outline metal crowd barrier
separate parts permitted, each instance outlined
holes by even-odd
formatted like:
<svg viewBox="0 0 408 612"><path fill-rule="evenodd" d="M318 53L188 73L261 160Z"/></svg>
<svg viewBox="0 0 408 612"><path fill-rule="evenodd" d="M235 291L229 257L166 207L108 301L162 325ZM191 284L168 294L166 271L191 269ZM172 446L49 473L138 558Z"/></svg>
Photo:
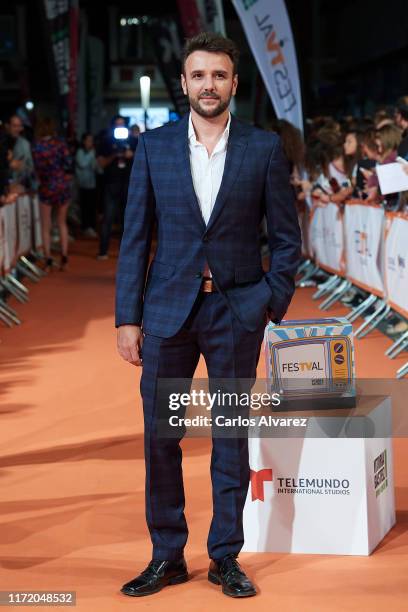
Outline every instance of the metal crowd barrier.
<svg viewBox="0 0 408 612"><path fill-rule="evenodd" d="M347 317L351 323L360 317L364 319L355 332L356 337L363 338L374 330L392 314L396 314L404 320L408 320L408 267L406 263L406 245L408 237L408 214L399 212L385 212L381 206L366 203L360 200L352 200L342 205L331 203L324 207L315 208L311 213L306 210L299 214L302 231L304 261L298 271L297 287L317 285L312 299L322 299L318 309L325 311L344 298L345 294L352 289L360 296L361 302L352 308ZM392 343L385 353L391 360L408 348L408 330ZM408 362L397 371L396 376L400 378L408 374ZM320 277L321 281L313 282L316 276Z"/></svg>
<svg viewBox="0 0 408 612"><path fill-rule="evenodd" d="M15 309L6 302L8 295L14 296L19 303L29 302L29 290L23 283L24 278L28 278L33 282L38 282L45 274L34 262L43 259L42 250L42 237L39 202L37 195L23 194L13 203L4 205L0 209L0 319L6 326L19 325L21 321Z"/></svg>

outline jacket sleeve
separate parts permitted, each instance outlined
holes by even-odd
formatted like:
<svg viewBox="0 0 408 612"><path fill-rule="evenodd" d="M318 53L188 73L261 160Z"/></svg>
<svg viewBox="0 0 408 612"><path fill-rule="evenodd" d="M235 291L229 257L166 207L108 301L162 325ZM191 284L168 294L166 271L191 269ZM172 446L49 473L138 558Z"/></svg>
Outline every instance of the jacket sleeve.
<svg viewBox="0 0 408 612"><path fill-rule="evenodd" d="M281 321L287 310L294 292L295 286L294 281L301 255L301 236L295 204L295 198L294 191L290 183L289 166L287 159L282 149L280 138L276 137L276 143L272 151L269 163L265 186L265 202L270 260L269 270L266 274L266 279L272 292L269 309L273 311L272 320L277 323Z"/></svg>
<svg viewBox="0 0 408 612"><path fill-rule="evenodd" d="M124 231L121 243L116 280L116 327L127 324L136 325L141 325L143 313L143 297L145 281L151 245L152 233L155 217L155 203L153 189L150 177L144 139L142 135L139 139L134 159L130 178L127 202L125 214Z"/></svg>

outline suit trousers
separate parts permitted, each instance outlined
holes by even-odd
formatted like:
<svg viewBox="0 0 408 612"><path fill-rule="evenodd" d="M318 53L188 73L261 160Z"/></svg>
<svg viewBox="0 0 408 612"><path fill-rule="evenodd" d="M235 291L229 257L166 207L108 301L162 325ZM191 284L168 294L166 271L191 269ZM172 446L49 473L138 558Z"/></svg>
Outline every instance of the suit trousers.
<svg viewBox="0 0 408 612"><path fill-rule="evenodd" d="M265 325L264 319L254 333L247 331L233 314L221 293L200 293L189 316L182 328L173 337L163 338L146 334L142 348L143 366L141 389L144 409L146 482L146 518L153 546L153 559L174 560L182 555L189 534L184 511L185 504L182 469L182 451L180 447L180 437L159 437L157 430L157 390L160 379L180 378L191 381L201 354L205 360L211 387L211 379L255 379ZM207 545L210 558L219 559L230 553L238 554L242 547L244 539L242 518L249 482L248 437L225 437L212 436L211 473L213 500L213 515L208 537Z"/></svg>

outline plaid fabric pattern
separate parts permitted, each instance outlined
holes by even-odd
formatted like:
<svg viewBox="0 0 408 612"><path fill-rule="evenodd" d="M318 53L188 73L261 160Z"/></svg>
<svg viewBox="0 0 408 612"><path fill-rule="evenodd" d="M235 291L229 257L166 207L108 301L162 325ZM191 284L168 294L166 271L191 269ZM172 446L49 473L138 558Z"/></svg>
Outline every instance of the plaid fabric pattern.
<svg viewBox="0 0 408 612"><path fill-rule="evenodd" d="M182 468L182 453L179 443L181 438L171 438L159 437L156 430L158 407L158 387L161 378L183 378L182 390L178 379L177 392L187 392L201 353L205 359L211 384L214 379L231 379L231 390L236 389L236 379L255 379L265 322L261 321L255 332L248 332L232 313L224 297L218 293L206 294L201 293L184 325L174 337L168 338L146 335L143 344L143 370L141 382L141 391L143 398L145 433L146 490L146 518L153 545L153 559L174 560L181 556L188 537L188 528L184 513L184 494ZM244 540L242 518L249 480L248 438L226 438L214 437L211 459L211 475L213 491L213 515L207 543L209 556L216 559L241 550Z"/></svg>
<svg viewBox="0 0 408 612"><path fill-rule="evenodd" d="M248 331L256 330L267 308L271 308L279 321L284 316L294 290L294 279L300 256L300 234L292 189L289 182L288 164L277 135L243 124L232 116L223 180L208 225L203 220L192 182L188 146L188 115L180 121L143 134L139 139L130 179L125 218L125 229L121 245L117 274L116 311L116 325L143 323L145 333L165 338L174 336L188 317L198 293L205 264L209 264L215 283L237 317ZM260 262L259 225L265 213L267 218L271 257L269 270L265 275ZM157 223L158 247L145 283L153 224Z"/></svg>

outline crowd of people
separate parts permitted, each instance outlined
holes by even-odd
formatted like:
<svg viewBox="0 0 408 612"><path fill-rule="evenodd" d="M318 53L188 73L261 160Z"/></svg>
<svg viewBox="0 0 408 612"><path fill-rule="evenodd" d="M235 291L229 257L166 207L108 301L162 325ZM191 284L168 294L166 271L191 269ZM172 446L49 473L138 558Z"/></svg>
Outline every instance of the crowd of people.
<svg viewBox="0 0 408 612"><path fill-rule="evenodd" d="M383 195L380 189L377 173L378 166L395 162L401 163L404 171L408 176L408 95L399 99L393 109L380 109L374 116L357 119L353 117L345 117L340 121L328 116L317 117L308 122L305 141L300 131L285 120L278 121L270 127L280 134L285 151L291 165L291 178L296 194L299 212L311 211L315 208L327 206L330 201L341 205L353 199L383 206L386 211L408 212L408 192L399 192ZM408 331L408 322L398 317L391 318L386 330L391 336ZM344 302L354 305L359 298L358 289L352 288L343 298Z"/></svg>
<svg viewBox="0 0 408 612"><path fill-rule="evenodd" d="M270 127L280 134L285 151L292 167L292 181L296 191L299 205L303 204L311 208L325 205L329 202L342 203L351 198L356 198L383 205L390 210L402 210L406 205L406 193L399 193L382 196L375 168L379 165L400 161L408 175L408 164L405 168L404 160L408 162L408 95L398 100L394 110L381 109L374 116L357 119L353 117L346 117L340 120L325 116L316 117L308 122L305 142L300 131L284 120L278 121Z"/></svg>
<svg viewBox="0 0 408 612"><path fill-rule="evenodd" d="M99 249L96 255L99 260L107 259L113 224L117 222L120 233L122 227L130 171L140 129L135 125L128 130L125 118L118 115L113 118L109 127L94 138L91 133L84 133L79 143L59 136L56 121L50 117L37 118L34 130L24 125L22 118L16 113L6 117L0 128L0 206L12 203L23 193L38 194L40 205L43 242L46 269L51 269L55 264L51 253L53 228L57 228L60 248L60 269L65 269L68 263L68 249L71 235L77 233L79 224L82 235L99 240ZM79 213L68 216L76 204ZM124 128L123 132L116 133L116 128Z"/></svg>
<svg viewBox="0 0 408 612"><path fill-rule="evenodd" d="M56 265L51 253L53 228L58 230L60 250L60 269L67 267L70 234L81 232L83 236L99 240L99 250L94 253L100 261L108 258L112 227L116 221L120 234L123 223L129 177L140 130L136 124L128 130L125 118L118 115L113 118L108 129L94 137L89 133L83 134L80 142L67 141L59 135L55 121L46 117L37 119L34 130L28 130L18 114L11 114L0 127L0 206L15 201L21 193L37 193L40 201L44 252L46 269ZM335 119L329 116L320 116L307 121L305 138L293 125L284 120L277 120L267 128L278 132L291 167L291 178L296 194L299 211L324 206L331 202L341 204L352 198L384 206L387 210L402 211L408 208L407 192L382 195L380 189L376 171L378 165L399 161L408 175L408 136L408 95L399 99L393 109L379 109L373 117ZM408 324L397 322L396 331L404 331ZM79 214L67 216L75 207Z"/></svg>

